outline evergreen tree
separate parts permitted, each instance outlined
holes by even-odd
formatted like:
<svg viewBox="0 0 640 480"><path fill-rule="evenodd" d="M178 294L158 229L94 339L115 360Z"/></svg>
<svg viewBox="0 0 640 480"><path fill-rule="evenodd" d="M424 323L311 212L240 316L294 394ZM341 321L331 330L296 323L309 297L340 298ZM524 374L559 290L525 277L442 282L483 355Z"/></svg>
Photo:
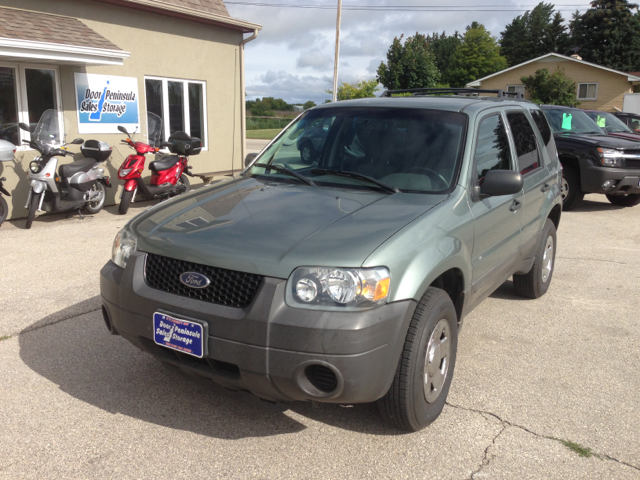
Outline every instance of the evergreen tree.
<svg viewBox="0 0 640 480"><path fill-rule="evenodd" d="M505 58L500 55L500 50L497 41L483 25L473 22L466 30L461 43L451 59L449 77L451 87L463 87L468 83L506 68L508 63Z"/></svg>
<svg viewBox="0 0 640 480"><path fill-rule="evenodd" d="M640 70L640 22L637 15L632 14L632 9L637 11L638 5L630 3L626 0L596 0L591 3L591 8L581 15L577 15L572 22L572 45L575 51L586 61L621 71L635 71Z"/></svg>
<svg viewBox="0 0 640 480"><path fill-rule="evenodd" d="M457 31L452 35L448 37L443 30L442 34L435 33L426 37L427 42L435 56L435 64L441 74L441 82L445 84L449 84L449 80L448 76L450 61L457 48L462 42L462 37Z"/></svg>
<svg viewBox="0 0 640 480"><path fill-rule="evenodd" d="M417 33L413 37L409 37L402 43L403 35L395 38L387 53L387 65L382 61L377 71L377 81L389 89L427 88L436 86L441 77L435 62L435 56L430 48L424 35Z"/></svg>

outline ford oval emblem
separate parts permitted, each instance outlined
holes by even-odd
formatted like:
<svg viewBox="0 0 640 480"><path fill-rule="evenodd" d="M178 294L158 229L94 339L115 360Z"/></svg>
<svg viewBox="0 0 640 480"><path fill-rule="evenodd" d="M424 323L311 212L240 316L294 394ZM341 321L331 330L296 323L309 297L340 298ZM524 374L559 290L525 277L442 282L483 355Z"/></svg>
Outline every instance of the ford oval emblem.
<svg viewBox="0 0 640 480"><path fill-rule="evenodd" d="M192 288L201 289L206 288L210 283L210 279L203 275L199 273L193 272L185 272L180 275L180 281L185 285Z"/></svg>

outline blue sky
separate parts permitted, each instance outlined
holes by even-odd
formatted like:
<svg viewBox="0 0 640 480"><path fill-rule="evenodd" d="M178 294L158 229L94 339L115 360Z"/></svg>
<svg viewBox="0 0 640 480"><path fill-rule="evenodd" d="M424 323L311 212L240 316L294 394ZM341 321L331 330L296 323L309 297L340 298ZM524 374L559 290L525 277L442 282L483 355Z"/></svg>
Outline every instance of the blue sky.
<svg viewBox="0 0 640 480"><path fill-rule="evenodd" d="M268 96L286 99L290 104L310 100L320 103L331 97L324 90L332 88L335 39L336 9L314 9L262 7L234 4L231 0L225 3L232 16L260 24L264 27L258 38L246 45L246 81L247 99ZM339 82L349 82L373 78L381 61L386 60L386 52L394 37L403 34L409 36L419 32L423 34L446 31L450 35L457 30L461 32L474 20L484 24L496 38L513 18L536 5L536 0L517 2L505 0L487 0L480 2L468 0L343 0L343 6L419 6L428 5L449 8L453 5L467 7L466 11L363 11L343 10L342 19ZM247 2L304 5L322 5L337 6L337 0L241 0ZM578 6L582 12L588 7L588 1L564 0L556 4L567 21ZM483 8L495 11L478 11Z"/></svg>

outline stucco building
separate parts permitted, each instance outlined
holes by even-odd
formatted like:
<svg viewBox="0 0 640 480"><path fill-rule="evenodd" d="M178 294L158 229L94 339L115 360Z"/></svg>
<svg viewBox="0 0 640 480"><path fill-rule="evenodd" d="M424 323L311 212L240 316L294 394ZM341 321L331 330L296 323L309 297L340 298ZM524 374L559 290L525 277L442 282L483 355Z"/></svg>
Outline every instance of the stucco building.
<svg viewBox="0 0 640 480"><path fill-rule="evenodd" d="M606 111L622 110L624 94L633 93L633 86L640 83L640 77L632 73L618 71L584 61L579 58L569 57L554 53L549 54L536 58L469 83L467 87L476 87L484 89L500 89L518 92L524 92L527 97L521 78L534 75L537 70L546 69L551 73L561 68L567 77L576 83L576 97L581 103L580 108L601 110Z"/></svg>
<svg viewBox="0 0 640 480"><path fill-rule="evenodd" d="M18 122L35 125L46 109L57 109L68 141L77 137L104 140L115 148L105 166L116 188L108 189L107 205L117 203L122 184L117 178L117 169L132 149L119 143L124 136L116 130L119 123L145 134L147 111L155 113L163 119L165 139L175 131L184 131L203 140L203 152L189 160L194 172L228 173L241 168L244 155L244 44L254 38L262 26L230 17L223 0L0 0L0 138L14 142L17 147L13 162L0 163L0 177L6 177L5 187L10 191L9 218L26 216L24 207L29 188L27 177L28 164L37 153L22 143L28 134L17 127ZM111 95L101 103L95 97L109 90ZM73 161L70 156L60 162Z"/></svg>

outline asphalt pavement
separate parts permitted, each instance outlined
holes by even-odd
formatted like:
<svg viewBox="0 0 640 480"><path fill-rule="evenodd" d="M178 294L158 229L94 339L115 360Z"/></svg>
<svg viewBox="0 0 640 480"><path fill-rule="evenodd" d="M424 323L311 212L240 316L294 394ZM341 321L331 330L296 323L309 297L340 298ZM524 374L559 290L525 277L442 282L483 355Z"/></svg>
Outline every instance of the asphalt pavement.
<svg viewBox="0 0 640 480"><path fill-rule="evenodd" d="M35 218L32 230L24 230L24 219L5 223L0 230L0 479L121 478L227 478L294 479L301 478L574 479L640 479L640 207L624 209L611 206L602 196L589 196L581 208L563 214L558 237L558 253L552 285L543 299L529 300L516 297L509 281L468 316L460 336L457 363L448 402L440 418L426 430L408 435L383 424L374 405L267 404L248 394L229 392L210 383L168 369L121 338L107 333L99 309L99 270L110 257L113 237L126 221L153 203L135 203L127 216L117 216L117 207L110 207L94 217L56 215Z"/></svg>

